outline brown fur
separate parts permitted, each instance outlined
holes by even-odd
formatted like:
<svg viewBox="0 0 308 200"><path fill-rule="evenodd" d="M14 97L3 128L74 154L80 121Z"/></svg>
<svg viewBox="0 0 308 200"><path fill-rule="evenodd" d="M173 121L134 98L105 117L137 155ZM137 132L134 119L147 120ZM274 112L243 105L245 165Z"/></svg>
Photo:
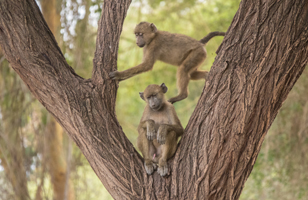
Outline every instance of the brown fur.
<svg viewBox="0 0 308 200"><path fill-rule="evenodd" d="M152 174L156 167L158 162L158 172L161 176L165 176L168 172L167 160L172 157L176 150L178 137L180 137L183 133L183 128L172 104L166 101L163 94L167 91L167 87L163 84L161 86L157 85L149 85L142 94L140 93L141 98L143 98L147 103L142 117L140 123L138 127L138 131L139 135L137 141L137 145L143 156L145 160L145 168L148 174ZM153 100L160 103L154 104L160 109L154 110L151 106L151 99L155 99Z"/></svg>
<svg viewBox="0 0 308 200"><path fill-rule="evenodd" d="M177 85L180 93L177 96L167 100L172 103L185 99L188 95L188 89L187 89L190 79L194 80L205 79L208 72L198 70L198 67L202 64L206 57L206 51L203 46L205 43L213 37L219 35L225 35L221 32L211 32L206 37L199 41L187 36L180 34L176 34L157 30L154 24L146 22L141 22L135 27L136 42L139 47L143 47L143 62L135 67L126 70L121 72L117 71L112 72L109 74L112 79L120 80L124 80L140 73L151 70L156 60L162 61L172 65L179 66L177 73Z"/></svg>

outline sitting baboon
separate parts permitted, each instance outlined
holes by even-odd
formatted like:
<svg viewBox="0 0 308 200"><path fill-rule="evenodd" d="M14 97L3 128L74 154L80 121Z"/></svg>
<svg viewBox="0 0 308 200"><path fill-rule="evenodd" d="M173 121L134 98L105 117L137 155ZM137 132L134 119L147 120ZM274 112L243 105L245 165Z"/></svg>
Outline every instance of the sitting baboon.
<svg viewBox="0 0 308 200"><path fill-rule="evenodd" d="M147 105L146 106L138 127L138 131L139 135L137 141L137 145L143 156L145 161L144 165L147 173L151 175L156 168L158 163L158 172L161 176L165 176L168 172L168 168L167 161L171 156L173 156L176 150L178 137L182 135L184 130L172 104L166 101L164 95L168 89L163 82L160 86L154 84L147 87L144 92L139 93L141 98L146 101Z"/></svg>
<svg viewBox="0 0 308 200"><path fill-rule="evenodd" d="M121 81L143 72L151 70L156 60L159 60L179 67L177 73L177 84L179 92L177 96L167 100L172 103L185 99L188 95L188 84L190 79L194 80L205 79L208 72L199 70L198 67L202 64L206 57L206 51L203 46L214 36L222 36L226 34L223 32L212 32L202 39L198 41L188 36L166 32L167 31L159 31L153 23L141 22L135 28L136 44L143 49L143 62L135 67L120 72L118 71L114 71L109 74L110 78Z"/></svg>

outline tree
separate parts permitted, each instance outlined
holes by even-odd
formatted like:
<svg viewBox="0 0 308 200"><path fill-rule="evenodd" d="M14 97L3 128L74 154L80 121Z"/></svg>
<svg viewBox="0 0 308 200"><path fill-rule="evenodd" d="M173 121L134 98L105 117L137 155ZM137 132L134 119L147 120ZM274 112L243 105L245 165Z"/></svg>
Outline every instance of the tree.
<svg viewBox="0 0 308 200"><path fill-rule="evenodd" d="M126 137L116 119L115 106L117 83L108 78L108 72L116 70L118 45L124 19L131 1L117 0L104 0L101 19L99 23L96 50L93 62L93 71L91 79L86 80L76 74L67 63L34 0L3 0L0 6L0 43L8 60L13 68L27 85L32 93L56 119L76 143L86 157L95 172L112 196L117 199L238 199L245 183L253 167L265 135L287 95L302 72L307 62L308 38L308 2L299 0L289 1L261 1L243 0L218 51L207 81L197 106L188 124L175 156L169 162L171 172L170 176L163 178L156 173L148 177L143 167L143 160Z"/></svg>

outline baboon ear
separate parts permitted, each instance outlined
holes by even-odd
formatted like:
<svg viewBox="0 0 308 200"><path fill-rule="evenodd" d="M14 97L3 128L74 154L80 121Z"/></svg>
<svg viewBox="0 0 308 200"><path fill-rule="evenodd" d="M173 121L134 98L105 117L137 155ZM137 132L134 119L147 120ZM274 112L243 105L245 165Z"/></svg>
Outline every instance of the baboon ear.
<svg viewBox="0 0 308 200"><path fill-rule="evenodd" d="M157 30L156 26L152 23L150 25L152 29L152 30L155 34L157 31Z"/></svg>
<svg viewBox="0 0 308 200"><path fill-rule="evenodd" d="M162 88L164 94L165 93L169 90L168 89L167 86L163 83L159 86Z"/></svg>
<svg viewBox="0 0 308 200"><path fill-rule="evenodd" d="M144 93L143 92L139 92L139 94L141 98L141 99L145 100L144 97Z"/></svg>

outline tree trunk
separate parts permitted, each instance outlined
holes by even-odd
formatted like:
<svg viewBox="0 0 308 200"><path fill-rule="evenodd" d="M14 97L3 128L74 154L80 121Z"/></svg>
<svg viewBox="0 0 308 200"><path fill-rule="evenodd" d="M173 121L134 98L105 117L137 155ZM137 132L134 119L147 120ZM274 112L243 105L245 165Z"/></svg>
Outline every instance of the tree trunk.
<svg viewBox="0 0 308 200"><path fill-rule="evenodd" d="M174 158L169 163L171 172L169 176L162 178L156 173L148 177L143 167L143 160L126 137L117 121L114 108L117 88L117 83L108 78L108 73L116 69L118 43L123 23L130 1L118 0L104 0L102 16L99 22L97 42L92 78L88 80L79 77L66 62L55 40L42 17L38 8L33 0L3 0L0 6L0 42L7 58L14 69L26 83L33 94L68 132L84 154L95 172L107 189L115 199L238 199L255 162L265 135L287 95L302 72L307 62L308 44L308 2L300 0L262 1L243 0L220 47L215 61L198 104L189 122Z"/></svg>

